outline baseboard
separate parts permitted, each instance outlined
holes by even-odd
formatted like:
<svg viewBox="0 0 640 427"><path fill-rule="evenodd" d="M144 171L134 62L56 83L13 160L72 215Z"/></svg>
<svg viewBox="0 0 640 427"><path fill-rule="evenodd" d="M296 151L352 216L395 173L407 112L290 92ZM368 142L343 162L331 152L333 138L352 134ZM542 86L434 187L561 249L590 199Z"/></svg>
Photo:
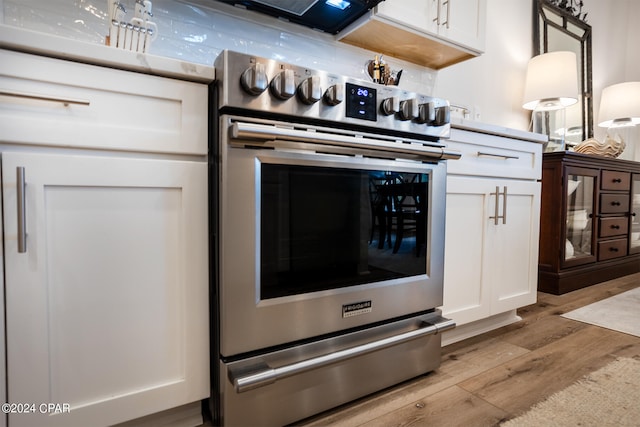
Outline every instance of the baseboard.
<svg viewBox="0 0 640 427"><path fill-rule="evenodd" d="M515 309L510 311L502 313L470 323L465 324L448 331L443 332L442 337L442 345L443 347L450 344L485 333L490 331L522 320L520 316L518 316Z"/></svg>

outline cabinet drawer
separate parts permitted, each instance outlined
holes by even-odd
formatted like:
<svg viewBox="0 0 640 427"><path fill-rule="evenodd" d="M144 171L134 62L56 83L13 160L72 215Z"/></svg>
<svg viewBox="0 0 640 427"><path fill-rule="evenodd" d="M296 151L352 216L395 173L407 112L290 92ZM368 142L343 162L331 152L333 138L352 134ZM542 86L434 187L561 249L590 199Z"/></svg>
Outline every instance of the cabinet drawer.
<svg viewBox="0 0 640 427"><path fill-rule="evenodd" d="M628 242L626 238L620 239L600 242L598 244L598 259L599 261L621 257L626 256L627 254L627 244Z"/></svg>
<svg viewBox="0 0 640 427"><path fill-rule="evenodd" d="M208 89L206 85L167 78L49 58L10 51L0 50L0 120L3 142L26 144L92 148L164 153L207 154L207 117Z"/></svg>
<svg viewBox="0 0 640 427"><path fill-rule="evenodd" d="M604 214L617 213L624 213L629 212L629 194L614 194L604 193L600 195L600 213Z"/></svg>
<svg viewBox="0 0 640 427"><path fill-rule="evenodd" d="M614 171L602 170L601 190L630 190L631 173Z"/></svg>
<svg viewBox="0 0 640 427"><path fill-rule="evenodd" d="M458 160L448 161L447 170L449 174L469 175L508 178L541 179L542 144L492 135L456 129L452 129L450 140L446 142L447 146L462 153L462 157Z"/></svg>
<svg viewBox="0 0 640 427"><path fill-rule="evenodd" d="M628 218L624 217L617 217L613 218L604 218L600 219L600 223L599 234L600 237L608 237L620 235L626 235L628 232Z"/></svg>

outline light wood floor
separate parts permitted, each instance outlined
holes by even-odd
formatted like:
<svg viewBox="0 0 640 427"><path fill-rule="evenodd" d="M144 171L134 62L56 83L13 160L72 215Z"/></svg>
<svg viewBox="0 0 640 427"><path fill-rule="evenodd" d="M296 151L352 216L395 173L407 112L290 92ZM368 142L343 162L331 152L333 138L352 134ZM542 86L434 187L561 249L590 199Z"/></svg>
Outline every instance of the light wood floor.
<svg viewBox="0 0 640 427"><path fill-rule="evenodd" d="M538 402L570 385L585 375L600 368L620 356L640 358L640 338L560 317L563 313L640 286L640 273L558 296L538 292L538 303L518 310L523 321L443 348L441 367L436 371L296 424L302 426L420 426L494 426L502 421L519 415Z"/></svg>

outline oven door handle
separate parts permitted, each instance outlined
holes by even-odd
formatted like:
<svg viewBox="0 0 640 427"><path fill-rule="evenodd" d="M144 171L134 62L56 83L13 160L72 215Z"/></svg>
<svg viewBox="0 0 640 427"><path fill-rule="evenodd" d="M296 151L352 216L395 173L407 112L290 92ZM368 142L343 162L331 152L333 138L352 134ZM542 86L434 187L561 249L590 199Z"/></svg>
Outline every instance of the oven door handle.
<svg viewBox="0 0 640 427"><path fill-rule="evenodd" d="M295 141L311 143L322 145L374 150L379 151L417 155L429 160L457 159L461 158L461 153L441 147L424 146L421 141L406 139L402 141L410 143L400 143L381 139L322 132L316 132L243 122L234 122L231 127L231 136L235 139L247 138L264 141L277 140Z"/></svg>
<svg viewBox="0 0 640 427"><path fill-rule="evenodd" d="M245 376L240 376L232 379L236 392L241 393L274 383L278 380L299 374L331 364L336 363L359 356L430 335L433 335L456 327L455 321L441 317L442 322L432 323L423 322L423 326L414 330L368 343L294 363L289 365L273 368L264 363L261 369Z"/></svg>

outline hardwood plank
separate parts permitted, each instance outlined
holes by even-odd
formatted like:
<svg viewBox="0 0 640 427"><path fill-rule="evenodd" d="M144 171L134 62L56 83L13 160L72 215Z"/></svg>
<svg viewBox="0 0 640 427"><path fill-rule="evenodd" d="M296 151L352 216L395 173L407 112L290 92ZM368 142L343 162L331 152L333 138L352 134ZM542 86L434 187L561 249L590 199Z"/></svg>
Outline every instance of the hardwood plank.
<svg viewBox="0 0 640 427"><path fill-rule="evenodd" d="M550 315L537 319L524 319L513 326L510 330L500 333L499 338L501 340L529 350L535 350L550 344L574 333L579 330L588 327L586 323L572 321L556 315Z"/></svg>
<svg viewBox="0 0 640 427"><path fill-rule="evenodd" d="M583 376L605 365L614 359L616 355L629 355L640 356L640 338L589 325L565 337L459 384L459 386L492 404L506 411L517 415L552 394L570 385Z"/></svg>
<svg viewBox="0 0 640 427"><path fill-rule="evenodd" d="M455 385L438 393L415 402L409 403L400 409L367 423L367 427L384 427L417 425L422 426L430 425L435 426L494 426L508 417L508 413L492 405Z"/></svg>

